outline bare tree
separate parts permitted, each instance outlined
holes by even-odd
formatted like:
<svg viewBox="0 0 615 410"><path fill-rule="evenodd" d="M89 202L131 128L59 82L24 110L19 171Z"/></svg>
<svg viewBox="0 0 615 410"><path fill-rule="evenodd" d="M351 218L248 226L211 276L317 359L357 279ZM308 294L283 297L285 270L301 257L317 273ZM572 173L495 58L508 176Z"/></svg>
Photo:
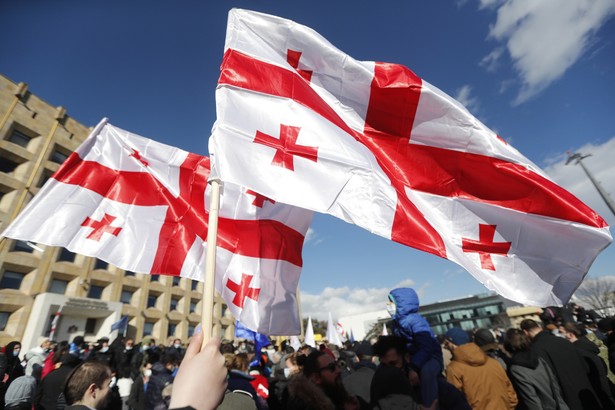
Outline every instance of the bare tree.
<svg viewBox="0 0 615 410"><path fill-rule="evenodd" d="M573 296L577 299L581 305L597 310L605 310L614 306L615 298L615 276L603 276L605 277L593 278L586 278L582 284L579 287Z"/></svg>

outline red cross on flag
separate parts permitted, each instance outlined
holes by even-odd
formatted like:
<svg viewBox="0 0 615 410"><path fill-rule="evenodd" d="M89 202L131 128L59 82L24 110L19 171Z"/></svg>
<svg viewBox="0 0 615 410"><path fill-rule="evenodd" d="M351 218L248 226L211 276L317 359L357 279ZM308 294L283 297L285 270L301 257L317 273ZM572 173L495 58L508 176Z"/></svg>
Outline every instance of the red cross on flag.
<svg viewBox="0 0 615 410"><path fill-rule="evenodd" d="M136 135L112 126L103 120L86 140L62 165L5 231L3 236L55 246L63 246L74 252L99 258L123 269L143 273L179 276L204 281L208 212L210 194L207 182L210 172L209 158L189 153ZM295 297L302 265L302 245L312 217L311 211L266 201L255 205L255 191L248 195L245 188L230 183L224 185L224 194L220 200L216 257L216 288L226 301L234 317L253 330L270 335L300 334L300 325ZM233 304L237 293L227 285L232 282L241 283L242 275L248 275L251 281L244 291L241 304Z"/></svg>
<svg viewBox="0 0 615 410"><path fill-rule="evenodd" d="M340 51L315 31L287 19L234 8L229 14L225 51L216 95L217 119L210 145L221 178L247 187L273 200L333 215L384 237L459 263L488 288L518 302L543 306L565 303L580 283L596 256L613 240L603 219L578 199L549 179L539 168L472 116L462 105L403 66L395 64L358 61Z"/></svg>

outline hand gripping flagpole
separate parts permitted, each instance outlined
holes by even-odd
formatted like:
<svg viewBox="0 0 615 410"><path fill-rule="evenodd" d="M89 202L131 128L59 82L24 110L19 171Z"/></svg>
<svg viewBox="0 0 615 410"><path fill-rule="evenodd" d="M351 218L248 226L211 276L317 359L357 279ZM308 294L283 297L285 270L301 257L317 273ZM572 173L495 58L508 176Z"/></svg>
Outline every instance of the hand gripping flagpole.
<svg viewBox="0 0 615 410"><path fill-rule="evenodd" d="M202 303L202 331L204 335L202 349L211 338L213 329L213 314L214 306L215 284L216 255L217 243L218 219L220 199L220 191L221 181L218 176L215 167L212 154L210 179L208 181L211 187L207 242L206 262L204 287Z"/></svg>

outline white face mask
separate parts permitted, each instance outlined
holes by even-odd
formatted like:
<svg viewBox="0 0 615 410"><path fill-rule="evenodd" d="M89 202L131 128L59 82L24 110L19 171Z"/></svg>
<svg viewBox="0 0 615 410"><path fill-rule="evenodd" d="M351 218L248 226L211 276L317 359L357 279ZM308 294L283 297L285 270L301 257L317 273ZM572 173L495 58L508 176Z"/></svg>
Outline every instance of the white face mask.
<svg viewBox="0 0 615 410"><path fill-rule="evenodd" d="M117 381L116 377L115 376L113 377L112 378L110 382L109 387L112 388L116 385Z"/></svg>
<svg viewBox="0 0 615 410"><path fill-rule="evenodd" d="M100 351L103 353L107 352L109 349L108 347L102 347Z"/></svg>
<svg viewBox="0 0 615 410"><path fill-rule="evenodd" d="M150 377L152 373L152 370L150 369L144 369L143 373L145 377Z"/></svg>
<svg viewBox="0 0 615 410"><path fill-rule="evenodd" d="M391 303L386 305L386 309L389 314L392 318L395 316L396 312L396 305Z"/></svg>
<svg viewBox="0 0 615 410"><path fill-rule="evenodd" d="M284 377L287 379L290 378L291 374L291 369L289 368L285 368L283 369L284 373Z"/></svg>
<svg viewBox="0 0 615 410"><path fill-rule="evenodd" d="M127 346L124 348L128 351L132 350L133 347L131 346Z"/></svg>
<svg viewBox="0 0 615 410"><path fill-rule="evenodd" d="M181 344L174 344L174 346L177 350L178 349L181 347Z"/></svg>

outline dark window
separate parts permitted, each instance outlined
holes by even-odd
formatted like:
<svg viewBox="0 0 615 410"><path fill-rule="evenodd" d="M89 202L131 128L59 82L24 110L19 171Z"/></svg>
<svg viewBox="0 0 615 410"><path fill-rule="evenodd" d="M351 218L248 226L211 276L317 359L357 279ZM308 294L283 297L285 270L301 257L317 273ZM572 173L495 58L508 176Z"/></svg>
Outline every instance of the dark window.
<svg viewBox="0 0 615 410"><path fill-rule="evenodd" d="M147 301L147 308L154 307L156 306L157 296L153 295L149 295Z"/></svg>
<svg viewBox="0 0 615 410"><path fill-rule="evenodd" d="M193 280L191 282L191 290L195 291L196 289L197 291L198 281L194 280Z"/></svg>
<svg viewBox="0 0 615 410"><path fill-rule="evenodd" d="M13 245L12 251L19 252L21 252L32 253L34 249L29 245L28 246L27 242L16 240Z"/></svg>
<svg viewBox="0 0 615 410"><path fill-rule="evenodd" d="M221 308L221 317L225 317L225 314L227 309L227 305L225 304L223 304Z"/></svg>
<svg viewBox="0 0 615 410"><path fill-rule="evenodd" d="M195 326L190 324L188 326L188 337L192 337L194 333L195 329Z"/></svg>
<svg viewBox="0 0 615 410"><path fill-rule="evenodd" d="M135 272L129 271L125 271L125 276L130 276L134 277L135 276Z"/></svg>
<svg viewBox="0 0 615 410"><path fill-rule="evenodd" d="M126 290L121 291L120 302L127 304L131 304L133 292Z"/></svg>
<svg viewBox="0 0 615 410"><path fill-rule="evenodd" d="M109 264L106 262L99 259L96 259L96 261L94 267L95 270L101 269L104 270L108 269Z"/></svg>
<svg viewBox="0 0 615 410"><path fill-rule="evenodd" d="M196 312L196 305L197 303L193 300L191 300L190 305L190 312L188 313L192 313Z"/></svg>
<svg viewBox="0 0 615 410"><path fill-rule="evenodd" d="M52 279L52 280L49 287L49 292L59 294L65 294L68 283L68 281L59 279Z"/></svg>
<svg viewBox="0 0 615 410"><path fill-rule="evenodd" d="M55 149L51 155L50 159L51 161L56 163L61 164L68 158L68 155L62 152L57 149Z"/></svg>
<svg viewBox="0 0 615 410"><path fill-rule="evenodd" d="M11 142L26 148L31 139L29 136L19 131L15 130L14 129L7 140Z"/></svg>
<svg viewBox="0 0 615 410"><path fill-rule="evenodd" d="M91 285L88 292L88 298L99 299L101 299L104 288L103 286L93 285Z"/></svg>
<svg viewBox="0 0 615 410"><path fill-rule="evenodd" d="M89 318L86 320L85 329L85 333L88 334L92 334L96 333L96 329L97 319L93 318Z"/></svg>
<svg viewBox="0 0 615 410"><path fill-rule="evenodd" d="M49 179L53 174L53 172L49 170L45 169L37 185L39 188L43 186Z"/></svg>
<svg viewBox="0 0 615 410"><path fill-rule="evenodd" d="M59 261L74 262L75 260L76 254L72 252L65 248L63 248L58 256L57 261Z"/></svg>
<svg viewBox="0 0 615 410"><path fill-rule="evenodd" d="M8 312L0 312L0 331L4 331L8 322L9 316L10 318L10 313Z"/></svg>
<svg viewBox="0 0 615 410"><path fill-rule="evenodd" d="M173 323L169 323L168 326L167 332L167 336L175 336L175 333L177 325Z"/></svg>
<svg viewBox="0 0 615 410"><path fill-rule="evenodd" d="M154 323L152 322L145 322L144 324L143 333L144 337L146 335L150 335L153 333Z"/></svg>
<svg viewBox="0 0 615 410"><path fill-rule="evenodd" d="M159 275L152 275L149 277L151 277L150 281L153 282L158 282L159 280Z"/></svg>
<svg viewBox="0 0 615 410"><path fill-rule="evenodd" d="M3 172L9 174L13 172L20 164L16 162L10 160L3 156L1 157L0 158L0 172Z"/></svg>
<svg viewBox="0 0 615 410"><path fill-rule="evenodd" d="M175 286L179 286L180 284L180 280L181 278L176 276L174 278L173 276L172 285Z"/></svg>
<svg viewBox="0 0 615 410"><path fill-rule="evenodd" d="M171 298L170 305L170 311L178 310L177 309L177 307L179 300L174 298Z"/></svg>
<svg viewBox="0 0 615 410"><path fill-rule="evenodd" d="M5 289L20 289L21 284L25 274L17 272L9 271L5 271L0 282L0 288Z"/></svg>

